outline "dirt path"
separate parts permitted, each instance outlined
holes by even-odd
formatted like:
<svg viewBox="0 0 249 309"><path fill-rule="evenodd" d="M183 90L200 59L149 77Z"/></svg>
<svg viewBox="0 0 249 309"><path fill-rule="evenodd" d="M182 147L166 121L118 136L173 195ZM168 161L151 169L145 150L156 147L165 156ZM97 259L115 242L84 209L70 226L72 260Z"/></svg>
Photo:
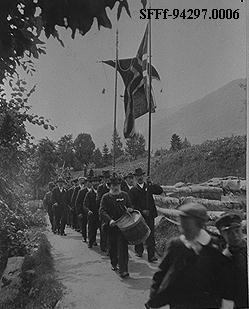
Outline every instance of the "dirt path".
<svg viewBox="0 0 249 309"><path fill-rule="evenodd" d="M61 302L57 305L56 309L69 309L73 308L78 309L137 309L144 308L144 304L147 299L152 276L156 269L157 265L152 266L144 259L140 259L135 256L133 251L129 250L130 258L129 265L130 279L123 280L114 272L110 268L109 258L105 255L101 253L99 247L92 249L88 249L87 244L81 241L81 235L69 228L66 229L67 237L56 235L47 231L48 238L52 246L52 252L54 256L56 269L58 273L58 278L66 288L65 294Z"/></svg>

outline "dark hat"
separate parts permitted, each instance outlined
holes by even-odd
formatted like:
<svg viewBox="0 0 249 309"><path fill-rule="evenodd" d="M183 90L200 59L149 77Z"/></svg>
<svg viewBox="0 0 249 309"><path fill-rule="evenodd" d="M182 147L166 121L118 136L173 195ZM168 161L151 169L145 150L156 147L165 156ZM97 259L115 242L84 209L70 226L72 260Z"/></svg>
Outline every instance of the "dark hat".
<svg viewBox="0 0 249 309"><path fill-rule="evenodd" d="M113 184L111 185L117 185L121 183L121 178L119 177L115 174L113 174L110 178L109 182L108 183L109 185Z"/></svg>
<svg viewBox="0 0 249 309"><path fill-rule="evenodd" d="M180 213L179 214L180 216L191 217L199 219L206 221L208 220L207 210L205 206L201 205L202 204L194 203L190 202L181 206L179 209Z"/></svg>
<svg viewBox="0 0 249 309"><path fill-rule="evenodd" d="M140 168L136 168L135 170L135 173L132 175L137 176L141 176L145 174L145 172L141 169L143 168L138 167Z"/></svg>
<svg viewBox="0 0 249 309"><path fill-rule="evenodd" d="M102 173L103 178L110 178L111 177L110 172L109 170L103 170Z"/></svg>
<svg viewBox="0 0 249 309"><path fill-rule="evenodd" d="M61 177L59 177L57 181L57 183L66 183L66 181Z"/></svg>
<svg viewBox="0 0 249 309"><path fill-rule="evenodd" d="M124 176L124 179L131 178L133 178L135 176L130 172Z"/></svg>
<svg viewBox="0 0 249 309"><path fill-rule="evenodd" d="M230 212L224 214L216 220L215 224L218 229L223 231L226 230L237 227L241 226L242 219L239 214Z"/></svg>

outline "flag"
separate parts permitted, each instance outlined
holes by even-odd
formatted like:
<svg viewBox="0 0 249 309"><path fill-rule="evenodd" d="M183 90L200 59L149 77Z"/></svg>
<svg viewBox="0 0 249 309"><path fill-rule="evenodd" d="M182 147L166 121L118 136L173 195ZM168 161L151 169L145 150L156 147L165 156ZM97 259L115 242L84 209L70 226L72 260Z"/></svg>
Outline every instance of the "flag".
<svg viewBox="0 0 249 309"><path fill-rule="evenodd" d="M124 127L124 137L129 138L133 136L135 132L135 119L143 115L149 111L147 98L148 94L145 92L148 91L148 80L147 73L149 69L148 52L148 27L147 25L146 30L136 56L135 58L122 59L118 60L118 64L117 69L121 76L123 80L125 85L124 98L125 118ZM151 64L151 77L160 80L159 75L155 68ZM108 60L102 62L113 66L111 67L116 67L115 61ZM153 96L151 96L152 102L152 106L155 107Z"/></svg>

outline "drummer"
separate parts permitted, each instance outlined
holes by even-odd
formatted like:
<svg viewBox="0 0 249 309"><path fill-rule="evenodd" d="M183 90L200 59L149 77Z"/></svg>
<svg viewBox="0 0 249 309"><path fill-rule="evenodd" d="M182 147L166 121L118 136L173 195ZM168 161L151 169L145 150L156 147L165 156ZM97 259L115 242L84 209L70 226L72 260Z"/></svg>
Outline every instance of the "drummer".
<svg viewBox="0 0 249 309"><path fill-rule="evenodd" d="M115 221L117 220L128 211L132 211L131 203L129 197L127 193L122 191L120 187L121 180L118 176L114 174L110 179L110 192L104 194L101 200L99 213L101 218L108 226L109 248L110 257L112 269L114 271L119 271L120 277L125 278L129 277L128 268L128 243L117 226Z"/></svg>

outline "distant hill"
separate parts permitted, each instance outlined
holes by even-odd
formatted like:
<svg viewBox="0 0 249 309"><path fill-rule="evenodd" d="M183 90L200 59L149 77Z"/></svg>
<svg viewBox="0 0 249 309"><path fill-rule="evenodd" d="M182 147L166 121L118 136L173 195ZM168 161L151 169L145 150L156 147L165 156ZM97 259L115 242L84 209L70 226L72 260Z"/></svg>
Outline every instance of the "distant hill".
<svg viewBox="0 0 249 309"><path fill-rule="evenodd" d="M154 150L162 147L168 149L170 142L170 138L174 132L184 138L186 136L192 144L197 144L209 139L213 139L235 135L242 135L246 134L246 92L240 85L246 83L244 79L238 79L229 83L215 91L196 101L188 104L180 109L163 109L157 117L153 117L153 134L152 138ZM96 143L102 145L106 140L106 136L111 136L112 128L109 124L93 134L93 139L96 140ZM147 136L147 119L139 119L136 124L141 133ZM119 122L119 132L122 132L123 119Z"/></svg>

